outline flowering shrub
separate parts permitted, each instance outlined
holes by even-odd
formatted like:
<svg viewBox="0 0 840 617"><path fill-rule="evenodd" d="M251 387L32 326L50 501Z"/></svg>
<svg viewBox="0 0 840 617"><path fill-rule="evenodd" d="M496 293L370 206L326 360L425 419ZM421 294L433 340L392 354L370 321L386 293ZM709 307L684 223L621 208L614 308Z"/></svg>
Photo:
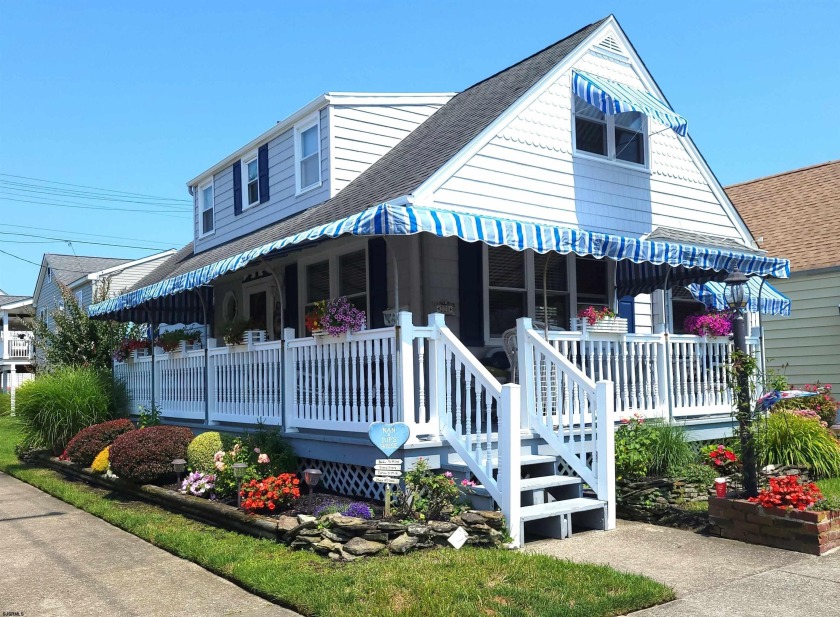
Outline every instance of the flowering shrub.
<svg viewBox="0 0 840 617"><path fill-rule="evenodd" d="M106 446L94 459L91 465L91 469L94 473L103 474L107 472L109 465L109 452L110 446Z"/></svg>
<svg viewBox="0 0 840 617"><path fill-rule="evenodd" d="M243 485L251 480L269 476L277 475L278 465L272 463L271 457L266 453L262 452L260 448L246 445L242 438L234 438L232 447L228 450L219 450L213 454L213 466L216 477L216 491L218 495L227 497L236 493L237 481L233 473L233 463L244 463L248 465L243 475L242 480Z"/></svg>
<svg viewBox="0 0 840 617"><path fill-rule="evenodd" d="M828 428L828 423L822 420L818 412L810 409L792 409L790 410L781 410L781 413L788 413L796 416L815 421L819 422L822 427Z"/></svg>
<svg viewBox="0 0 840 617"><path fill-rule="evenodd" d="M69 443L65 451L66 458L77 464L88 467L103 450L122 434L134 430L134 426L129 419L119 419L92 425L83 429L77 433Z"/></svg>
<svg viewBox="0 0 840 617"><path fill-rule="evenodd" d="M728 476L734 473L738 470L738 458L733 450L723 445L712 446L701 448L702 461L706 464L717 470L720 475Z"/></svg>
<svg viewBox="0 0 840 617"><path fill-rule="evenodd" d="M184 494L189 494L194 496L215 499L214 491L216 478L214 474L207 474L200 472L192 472L183 480L180 492Z"/></svg>
<svg viewBox="0 0 840 617"><path fill-rule="evenodd" d="M583 309L578 312L578 318L585 319L590 326L605 318L612 318L616 317L616 313L606 307L597 310L594 306L590 306L584 309Z"/></svg>
<svg viewBox="0 0 840 617"><path fill-rule="evenodd" d="M358 309L350 303L346 296L342 296L333 300L316 302L313 311L308 314L305 319L306 328L311 332L322 331L334 336L350 332L356 332L364 328L366 324L366 316L364 311Z"/></svg>
<svg viewBox="0 0 840 617"><path fill-rule="evenodd" d="M749 501L760 504L763 508L770 508L775 507L787 509L806 510L823 499L822 493L814 483L801 483L797 475L769 478L770 487L760 491L757 497L750 498Z"/></svg>
<svg viewBox="0 0 840 617"><path fill-rule="evenodd" d="M112 357L119 362L123 362L131 355L133 351L147 349L150 347L148 339L142 338L125 338L117 346Z"/></svg>
<svg viewBox="0 0 840 617"><path fill-rule="evenodd" d="M806 391L816 393L815 396L790 399L784 399L775 404L772 411L812 410L818 414L820 420L827 426L833 425L837 417L838 407L838 403L833 397L831 384L824 384L816 383L814 384L806 384L801 388ZM813 417L802 414L797 414L806 417Z"/></svg>
<svg viewBox="0 0 840 617"><path fill-rule="evenodd" d="M398 501L397 510L402 518L411 518L416 517L427 520L439 520L445 511L454 509L460 496L460 492L451 472L439 474L433 472L424 458L419 457L413 469L405 473L405 491L397 496Z"/></svg>
<svg viewBox="0 0 840 617"><path fill-rule="evenodd" d="M705 314L688 316L684 322L684 327L687 332L700 336L729 336L732 332L732 316L726 313L718 312L711 312Z"/></svg>
<svg viewBox="0 0 840 617"><path fill-rule="evenodd" d="M277 476L270 476L262 480L252 479L241 487L242 508L248 511L287 509L300 497L299 480L294 474L281 474Z"/></svg>
<svg viewBox="0 0 840 617"><path fill-rule="evenodd" d="M185 427L161 425L130 431L123 434L115 440L110 449L110 460L112 471L122 478L140 483L149 483L157 480L172 471L172 460L185 457L187 448L193 437L192 431Z"/></svg>

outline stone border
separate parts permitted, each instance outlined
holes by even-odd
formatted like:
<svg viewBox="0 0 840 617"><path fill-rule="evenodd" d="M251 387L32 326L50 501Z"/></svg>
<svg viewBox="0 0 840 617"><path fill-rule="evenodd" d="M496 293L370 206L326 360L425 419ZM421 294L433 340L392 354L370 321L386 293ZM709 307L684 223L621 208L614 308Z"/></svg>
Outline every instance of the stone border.
<svg viewBox="0 0 840 617"><path fill-rule="evenodd" d="M39 457L38 462L71 478L138 498L212 525L285 544L296 550L307 549L339 561L351 561L358 558L382 553L403 554L415 550L447 545L450 537L460 529L464 532L466 545L489 547L504 547L506 538L505 519L499 511L468 511L447 521L408 524L377 520L366 520L334 514L324 516L319 519L308 515L267 517L256 514L247 514L235 507L148 484L139 485L117 478L108 478L70 462L51 457Z"/></svg>
<svg viewBox="0 0 840 617"><path fill-rule="evenodd" d="M659 478L646 478L638 480L620 480L616 481L617 516L622 519L702 532L709 526L708 518L705 512L690 511L678 506L685 503L705 502L713 488L708 491L683 479Z"/></svg>
<svg viewBox="0 0 840 617"><path fill-rule="evenodd" d="M711 533L725 538L815 555L824 555L840 547L840 510L826 511L801 511L776 508L765 508L759 504L739 499L724 499L709 497L709 517L712 524Z"/></svg>

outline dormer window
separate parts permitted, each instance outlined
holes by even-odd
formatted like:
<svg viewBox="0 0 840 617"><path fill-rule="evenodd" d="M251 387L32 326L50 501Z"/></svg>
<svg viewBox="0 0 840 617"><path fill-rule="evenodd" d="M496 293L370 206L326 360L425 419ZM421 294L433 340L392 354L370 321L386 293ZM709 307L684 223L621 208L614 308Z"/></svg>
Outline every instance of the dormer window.
<svg viewBox="0 0 840 617"><path fill-rule="evenodd" d="M579 152L601 156L607 159L642 165L646 165L646 139L647 123L645 115L634 111L609 116L574 94L575 124L575 150Z"/></svg>
<svg viewBox="0 0 840 617"><path fill-rule="evenodd" d="M298 194L317 187L321 185L320 140L319 117L317 114L295 127L296 178Z"/></svg>
<svg viewBox="0 0 840 617"><path fill-rule="evenodd" d="M200 236L205 236L212 233L214 230L215 219L214 214L214 191L213 182L212 180L199 188Z"/></svg>
<svg viewBox="0 0 840 617"><path fill-rule="evenodd" d="M243 184L245 187L244 193L245 199L245 207L249 207L260 203L259 174L259 165L257 153L254 153L253 156L245 159L243 165Z"/></svg>

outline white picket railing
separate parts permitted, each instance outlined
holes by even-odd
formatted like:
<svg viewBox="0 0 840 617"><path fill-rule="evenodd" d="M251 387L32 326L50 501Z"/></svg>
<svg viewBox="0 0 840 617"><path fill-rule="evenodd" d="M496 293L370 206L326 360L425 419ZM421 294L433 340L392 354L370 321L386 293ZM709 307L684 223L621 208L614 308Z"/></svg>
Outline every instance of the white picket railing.
<svg viewBox="0 0 840 617"><path fill-rule="evenodd" d="M610 352L606 356L601 345L596 353L591 346L582 348L581 362L602 378L595 382L564 354L548 343L541 334L533 330L531 319L523 318L517 320L518 373L521 389L522 407L527 425L538 433L563 459L576 474L595 491L599 498L607 503L607 530L615 527L615 479L614 446L615 400L613 383L610 379L622 374L622 366L611 362L619 356ZM619 346L611 345L611 349L618 350Z"/></svg>
<svg viewBox="0 0 840 617"><path fill-rule="evenodd" d="M28 331L24 332L9 331L8 336L4 336L0 335L0 359L11 360L23 360L32 358L34 353L33 342L33 333Z"/></svg>
<svg viewBox="0 0 840 617"><path fill-rule="evenodd" d="M209 414L211 421L250 423L264 422L270 424L280 424L282 416L282 341L266 341L230 347L210 349L208 355L209 362L208 389L210 393Z"/></svg>

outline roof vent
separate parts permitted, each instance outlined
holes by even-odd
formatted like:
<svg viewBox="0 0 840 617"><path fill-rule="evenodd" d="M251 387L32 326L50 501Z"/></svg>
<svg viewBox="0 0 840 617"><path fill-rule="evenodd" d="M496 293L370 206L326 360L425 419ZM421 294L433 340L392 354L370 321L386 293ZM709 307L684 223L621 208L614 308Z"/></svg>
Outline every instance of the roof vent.
<svg viewBox="0 0 840 617"><path fill-rule="evenodd" d="M597 46L608 51L622 55L626 55L623 49L611 33L601 41Z"/></svg>

